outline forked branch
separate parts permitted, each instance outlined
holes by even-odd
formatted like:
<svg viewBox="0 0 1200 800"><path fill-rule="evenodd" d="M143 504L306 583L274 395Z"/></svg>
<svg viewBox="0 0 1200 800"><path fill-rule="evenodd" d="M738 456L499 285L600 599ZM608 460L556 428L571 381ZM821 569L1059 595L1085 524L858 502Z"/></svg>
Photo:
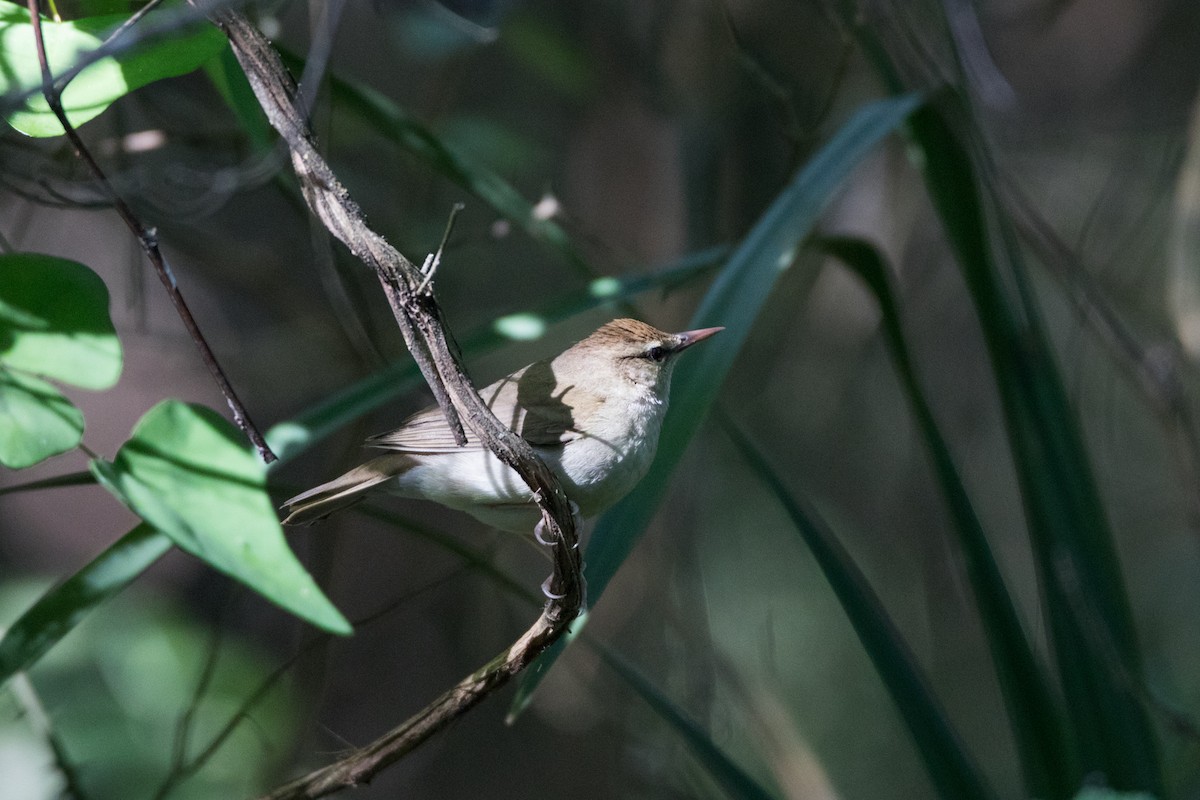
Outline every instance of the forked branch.
<svg viewBox="0 0 1200 800"><path fill-rule="evenodd" d="M515 676L564 633L583 605L582 568L573 516L558 481L525 441L503 425L482 401L457 358L439 308L420 270L368 226L361 212L318 151L296 100L296 87L270 43L242 14L229 10L214 11L212 19L228 37L235 54L271 124L285 140L306 201L328 230L376 273L405 340L461 444L465 439L462 423L501 460L517 471L532 490L554 542L551 596L538 620L509 648L391 732L337 762L272 791L267 799L313 798L365 782L429 738Z"/></svg>

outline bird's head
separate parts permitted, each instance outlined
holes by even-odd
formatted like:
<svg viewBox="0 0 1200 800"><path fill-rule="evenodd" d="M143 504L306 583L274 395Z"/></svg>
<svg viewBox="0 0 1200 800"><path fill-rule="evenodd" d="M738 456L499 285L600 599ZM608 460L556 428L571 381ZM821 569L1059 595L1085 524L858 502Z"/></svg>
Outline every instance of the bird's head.
<svg viewBox="0 0 1200 800"><path fill-rule="evenodd" d="M678 356L689 347L721 331L721 327L707 328L675 333L667 333L645 323L631 319L616 319L604 325L565 353L581 373L580 379L594 378L605 381L618 380L642 391L648 390L664 399L668 391L673 366Z"/></svg>

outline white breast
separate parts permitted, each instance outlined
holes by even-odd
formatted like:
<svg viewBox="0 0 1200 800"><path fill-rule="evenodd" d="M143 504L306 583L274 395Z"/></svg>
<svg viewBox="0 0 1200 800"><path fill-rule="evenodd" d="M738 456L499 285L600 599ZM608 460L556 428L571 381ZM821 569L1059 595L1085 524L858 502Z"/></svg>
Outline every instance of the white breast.
<svg viewBox="0 0 1200 800"><path fill-rule="evenodd" d="M597 515L629 492L644 476L653 460L666 404L653 392L633 390L618 402L609 401L588 419L587 434L557 448L536 448L549 467L558 476L569 499L577 504L584 519ZM517 474L487 451L476 450L415 457L419 464L397 478L388 490L401 496L425 498L471 514L492 527L529 534L541 516L531 502L531 492Z"/></svg>

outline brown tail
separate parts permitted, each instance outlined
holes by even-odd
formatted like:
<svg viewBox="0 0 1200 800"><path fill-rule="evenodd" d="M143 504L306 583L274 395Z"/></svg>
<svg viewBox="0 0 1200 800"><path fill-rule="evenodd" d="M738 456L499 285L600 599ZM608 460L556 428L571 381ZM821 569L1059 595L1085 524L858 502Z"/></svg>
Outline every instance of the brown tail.
<svg viewBox="0 0 1200 800"><path fill-rule="evenodd" d="M413 463L412 457L402 454L391 454L375 458L335 479L298 495L285 502L282 509L288 512L282 523L288 525L310 523L324 518L335 512L359 502L375 487L405 472Z"/></svg>

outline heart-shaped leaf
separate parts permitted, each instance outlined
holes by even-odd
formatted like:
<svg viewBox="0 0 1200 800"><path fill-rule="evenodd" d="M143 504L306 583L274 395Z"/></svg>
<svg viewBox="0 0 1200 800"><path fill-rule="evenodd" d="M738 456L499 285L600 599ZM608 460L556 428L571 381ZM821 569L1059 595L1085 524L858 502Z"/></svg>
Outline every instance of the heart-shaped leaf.
<svg viewBox="0 0 1200 800"><path fill-rule="evenodd" d="M250 587L283 608L321 628L339 634L349 634L352 627L324 595L288 547L265 486L265 466L243 445L235 428L210 409L170 400L153 407L140 421L112 463L94 460L91 468L99 481L140 517L171 538L177 546Z"/></svg>
<svg viewBox="0 0 1200 800"><path fill-rule="evenodd" d="M70 122L77 127L101 114L111 103L133 90L152 82L192 71L217 54L226 41L214 26L190 24L190 30L145 46L138 45L97 61L80 72L63 90L61 101ZM28 96L24 104L6 114L7 122L29 136L48 137L62 135L63 128L40 93L42 78L30 16L25 8L7 3L0 6L0 96ZM58 22L43 19L42 28L47 60L54 76L61 75L99 48L109 33L127 20L124 14ZM135 28L124 36L135 36L139 30ZM183 17L179 17L180 25L187 24Z"/></svg>
<svg viewBox="0 0 1200 800"><path fill-rule="evenodd" d="M0 363L87 389L107 389L117 381L122 369L122 352L109 313L109 295L102 280L84 264L47 255L28 253L0 254Z"/></svg>
<svg viewBox="0 0 1200 800"><path fill-rule="evenodd" d="M0 369L0 463L15 469L25 468L76 446L81 441L84 424L83 414L51 385L34 377Z"/></svg>

